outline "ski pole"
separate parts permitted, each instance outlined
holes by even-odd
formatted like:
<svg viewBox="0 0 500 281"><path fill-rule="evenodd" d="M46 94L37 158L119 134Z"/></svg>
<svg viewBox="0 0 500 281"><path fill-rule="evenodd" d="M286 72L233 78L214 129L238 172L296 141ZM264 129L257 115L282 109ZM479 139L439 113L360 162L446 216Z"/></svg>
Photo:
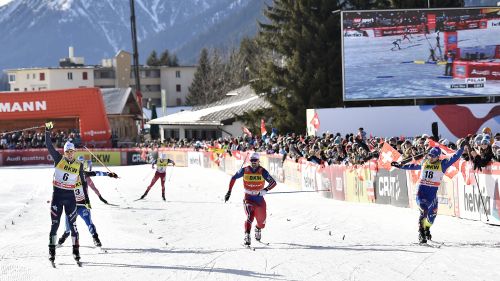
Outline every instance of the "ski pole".
<svg viewBox="0 0 500 281"><path fill-rule="evenodd" d="M168 177L168 182L170 182L171 176L172 178L173 170L174 166L172 166L172 168L170 170L169 179Z"/></svg>
<svg viewBox="0 0 500 281"><path fill-rule="evenodd" d="M12 133L25 131L30 130L41 128L43 128L46 126L37 126L33 127L27 128L16 130L5 132L1 132L1 134L8 134Z"/></svg>
<svg viewBox="0 0 500 281"><path fill-rule="evenodd" d="M114 173L94 154L85 146L83 146L92 156L98 160L98 162L100 162L103 167L105 167L110 173Z"/></svg>
<svg viewBox="0 0 500 281"><path fill-rule="evenodd" d="M479 184L478 178L476 173L475 170L473 172L475 177L476 183L476 185L478 189L482 205L483 205L483 208L486 216L486 220L489 221L488 215L485 204L483 200L482 194L480 189Z"/></svg>
<svg viewBox="0 0 500 281"><path fill-rule="evenodd" d="M302 191L291 191L275 192L270 192L266 194L285 194L296 193L300 193L313 192L332 191L329 189L326 189L322 190L318 190Z"/></svg>
<svg viewBox="0 0 500 281"><path fill-rule="evenodd" d="M150 172L149 171L145 177L144 177L142 181L144 181L148 178L149 178L153 171L154 173L155 169L151 169Z"/></svg>

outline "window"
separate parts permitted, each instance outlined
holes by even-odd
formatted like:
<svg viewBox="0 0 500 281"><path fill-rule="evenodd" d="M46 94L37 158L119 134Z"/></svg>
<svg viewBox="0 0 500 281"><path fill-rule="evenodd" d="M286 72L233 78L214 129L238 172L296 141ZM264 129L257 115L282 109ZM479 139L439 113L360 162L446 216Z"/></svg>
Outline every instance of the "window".
<svg viewBox="0 0 500 281"><path fill-rule="evenodd" d="M67 79L69 80L73 80L73 77L72 72L68 72L67 75Z"/></svg>
<svg viewBox="0 0 500 281"><path fill-rule="evenodd" d="M41 72L39 75L40 81L45 81L45 73Z"/></svg>
<svg viewBox="0 0 500 281"><path fill-rule="evenodd" d="M176 71L175 76L177 77L175 78L180 78L181 76L181 72L180 71Z"/></svg>
<svg viewBox="0 0 500 281"><path fill-rule="evenodd" d="M176 100L177 106L181 106L182 100L181 102L181 98L177 98Z"/></svg>
<svg viewBox="0 0 500 281"><path fill-rule="evenodd" d="M16 75L14 74L9 74L9 82L15 82L16 80Z"/></svg>
<svg viewBox="0 0 500 281"><path fill-rule="evenodd" d="M176 92L181 92L181 86L182 85L178 84L176 86Z"/></svg>
<svg viewBox="0 0 500 281"><path fill-rule="evenodd" d="M87 72L83 72L82 75L82 79L84 80L88 80L88 73Z"/></svg>
<svg viewBox="0 0 500 281"><path fill-rule="evenodd" d="M26 79L29 80L30 78L30 74L28 72L26 75Z"/></svg>
<svg viewBox="0 0 500 281"><path fill-rule="evenodd" d="M19 88L14 88L14 91L17 91L15 92L19 91Z"/></svg>
<svg viewBox="0 0 500 281"><path fill-rule="evenodd" d="M36 73L33 73L32 75L32 79L36 79Z"/></svg>

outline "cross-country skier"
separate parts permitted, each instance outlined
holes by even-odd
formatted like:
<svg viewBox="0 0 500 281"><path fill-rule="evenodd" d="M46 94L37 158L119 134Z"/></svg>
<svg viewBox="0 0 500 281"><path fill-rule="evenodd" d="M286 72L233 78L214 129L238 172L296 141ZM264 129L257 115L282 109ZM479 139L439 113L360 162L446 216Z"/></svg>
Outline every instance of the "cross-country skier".
<svg viewBox="0 0 500 281"><path fill-rule="evenodd" d="M393 52L396 47L397 47L399 51L400 49L401 51L400 45L399 47L399 43L401 43L401 39L397 39L391 43L394 45L391 49Z"/></svg>
<svg viewBox="0 0 500 281"><path fill-rule="evenodd" d="M82 155L78 159L79 161L84 163L85 174L85 178L87 182L87 185L91 187L94 191L104 203L108 204L106 200L102 197L90 178L92 176L108 176L114 178L118 178L118 174L110 172L91 171L92 167L91 160L88 160L87 163L83 162L84 160ZM83 219L87 226L93 238L94 243L97 248L103 246L100 240L95 226L92 221L91 216L91 211L85 205L77 204L77 214ZM69 218L70 217L66 216L66 227L65 231L58 241L58 245L62 245L70 234L70 223Z"/></svg>
<svg viewBox="0 0 500 281"><path fill-rule="evenodd" d="M260 155L257 153L253 153L250 158L251 165L240 169L231 179L228 190L225 196L225 202L229 201L232 189L237 179L243 177L243 183L245 195L243 200L245 212L247 216L244 226L245 231L244 242L248 247L251 243L250 233L254 217L257 222L255 229L255 239L260 242L261 238L261 230L265 227L266 219L266 202L263 196L277 185L275 181L265 168L260 166ZM267 180L268 186L264 187Z"/></svg>
<svg viewBox="0 0 500 281"><path fill-rule="evenodd" d="M411 42L411 41L409 37L407 36L409 35L411 36L410 32L409 34L409 29L407 28L405 28L403 34L403 36L401 40L401 44L406 38L410 44Z"/></svg>
<svg viewBox="0 0 500 281"><path fill-rule="evenodd" d="M447 159L439 160L441 153L441 149L438 147L433 147L429 152L427 158L422 161L421 164L410 164L402 165L397 162L392 162L391 165L395 167L407 170L421 170L421 175L419 181L416 201L419 207L420 213L418 225L419 227L419 239L420 243L425 243L429 240L432 240L430 229L436 217L438 208L438 203L436 194L446 170L456 161L458 160L464 151L465 141L463 141L460 148L451 158Z"/></svg>
<svg viewBox="0 0 500 281"><path fill-rule="evenodd" d="M78 233L75 222L77 214L76 203L90 206L84 174L83 164L75 160L75 148L74 143L66 142L64 146L64 156L59 153L53 146L51 139L51 131L53 128L53 123L49 122L45 124L45 142L48 150L53 159L55 168L53 179L53 192L51 204L51 219L52 223L49 238L49 260L53 263L55 259L57 236L57 230L59 226L62 213L64 207L65 215L69 217L71 234L73 245L73 256L78 264L80 259L79 246L79 240Z"/></svg>
<svg viewBox="0 0 500 281"><path fill-rule="evenodd" d="M155 169L155 164L156 166L156 172L150 184L145 192L140 198L140 199L144 199L148 193L151 188L156 182L159 178L161 180L162 192L162 197L164 201L166 200L165 195L165 181L166 169L169 163L175 166L175 162L173 160L169 159L168 159L166 154L162 153L158 159L153 161L152 164L152 169Z"/></svg>

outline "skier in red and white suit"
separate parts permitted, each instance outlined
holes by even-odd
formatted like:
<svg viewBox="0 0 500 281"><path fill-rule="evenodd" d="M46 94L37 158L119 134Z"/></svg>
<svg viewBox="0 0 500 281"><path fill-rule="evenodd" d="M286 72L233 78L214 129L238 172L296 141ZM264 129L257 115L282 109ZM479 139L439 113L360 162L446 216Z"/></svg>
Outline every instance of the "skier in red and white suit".
<svg viewBox="0 0 500 281"><path fill-rule="evenodd" d="M266 169L260 166L260 155L257 153L253 153L250 158L251 165L240 169L231 179L228 190L225 196L225 202L229 200L235 181L239 178L243 177L243 182L245 195L244 200L244 207L247 218L244 224L245 232L245 236L244 240L246 246L251 244L250 233L254 217L257 222L255 229L255 239L260 242L261 236L261 230L265 227L266 219L266 202L263 196L270 190L276 186L276 182ZM266 180L270 184L264 188Z"/></svg>

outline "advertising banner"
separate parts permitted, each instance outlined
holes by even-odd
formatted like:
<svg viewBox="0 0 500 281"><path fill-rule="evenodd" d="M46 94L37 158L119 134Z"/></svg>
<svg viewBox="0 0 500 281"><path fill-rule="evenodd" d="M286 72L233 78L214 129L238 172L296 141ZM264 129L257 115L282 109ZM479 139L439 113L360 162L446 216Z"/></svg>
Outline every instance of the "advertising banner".
<svg viewBox="0 0 500 281"><path fill-rule="evenodd" d="M487 222L486 213L489 219L488 223L500 225L500 193L499 189L500 173L500 163L495 163L482 171L471 171L472 177L468 180L461 174L457 176L458 182L459 205L460 217Z"/></svg>
<svg viewBox="0 0 500 281"><path fill-rule="evenodd" d="M137 150L139 151L129 151L125 152L126 156L126 165L138 165L147 164L147 156L144 160L143 153L144 152Z"/></svg>
<svg viewBox="0 0 500 281"><path fill-rule="evenodd" d="M97 147L110 147L111 130L109 124L100 90L99 88L80 88L78 89L70 89L46 91L26 92L18 92L0 93L0 120L11 120L14 125L17 120L38 120L36 125L39 125L51 119L75 117L79 119L79 129L83 144L90 144ZM71 96L71 103L66 102L68 96ZM57 130L57 123L55 127Z"/></svg>
<svg viewBox="0 0 500 281"><path fill-rule="evenodd" d="M189 167L203 167L203 156L201 152L187 152L188 166Z"/></svg>
<svg viewBox="0 0 500 281"><path fill-rule="evenodd" d="M316 133L319 134L326 131L344 134L353 133L353 128L364 127L367 135L380 136L393 136L414 137L430 130L430 124L434 122L438 123L440 137L445 138L452 142L469 134L482 133L481 129L485 127L496 128L500 127L495 119L500 113L500 105L493 103L488 104L455 104L420 106L392 106L361 108L333 108L315 109L320 118L322 131ZM412 123L412 127L407 125Z"/></svg>
<svg viewBox="0 0 500 281"><path fill-rule="evenodd" d="M381 204L388 204L400 207L409 207L409 203L407 181L406 171L399 169L394 169L390 171L380 169L375 177L375 187L376 197L375 202Z"/></svg>
<svg viewBox="0 0 500 281"><path fill-rule="evenodd" d="M309 191L317 190L316 181L316 175L317 165L307 161L305 161L299 165L301 165L301 184L302 190Z"/></svg>
<svg viewBox="0 0 500 281"><path fill-rule="evenodd" d="M332 193L332 197L337 200L345 200L345 189L344 191L345 183L344 175L345 173L345 166L343 165L333 165L328 167L330 172L331 186Z"/></svg>
<svg viewBox="0 0 500 281"><path fill-rule="evenodd" d="M301 188L301 177L300 164L299 164L294 161L290 159L286 159L284 163L284 170L285 182L289 187L294 188L300 190Z"/></svg>
<svg viewBox="0 0 500 281"><path fill-rule="evenodd" d="M346 167L345 178L345 200L353 202L361 202L366 203L373 202L371 198L369 198L366 181L364 179L361 173L354 167L350 166Z"/></svg>
<svg viewBox="0 0 500 281"><path fill-rule="evenodd" d="M0 152L2 161L1 160L0 165L5 166L31 165L46 164L53 164L53 158L46 149L35 149L31 150L5 150ZM58 152L62 153L62 149Z"/></svg>
<svg viewBox="0 0 500 281"><path fill-rule="evenodd" d="M282 157L281 155L275 155L277 156L271 155L267 155L269 168L267 170L276 181L283 183L285 179L284 172Z"/></svg>
<svg viewBox="0 0 500 281"><path fill-rule="evenodd" d="M175 162L177 167L186 167L188 166L187 153L183 151L165 150L166 151L162 151L162 152L167 154L167 157Z"/></svg>

